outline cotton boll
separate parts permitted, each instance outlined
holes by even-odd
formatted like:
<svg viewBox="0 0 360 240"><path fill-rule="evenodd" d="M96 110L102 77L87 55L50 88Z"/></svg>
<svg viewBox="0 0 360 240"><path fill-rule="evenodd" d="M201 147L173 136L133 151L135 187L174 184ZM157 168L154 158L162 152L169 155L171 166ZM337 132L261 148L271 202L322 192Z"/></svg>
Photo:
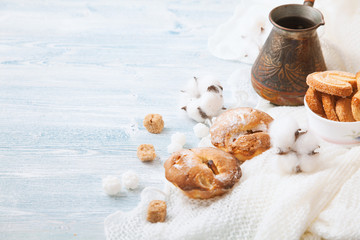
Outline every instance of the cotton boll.
<svg viewBox="0 0 360 240"><path fill-rule="evenodd" d="M278 155L276 162L276 166L279 173L286 174L292 174L296 172L296 168L299 164L299 162L298 158L296 154L292 152L285 155Z"/></svg>
<svg viewBox="0 0 360 240"><path fill-rule="evenodd" d="M296 120L291 117L285 117L274 120L271 124L269 131L270 136L273 147L278 148L283 152L287 152L288 151L292 148L295 142L295 133L299 128L299 126Z"/></svg>
<svg viewBox="0 0 360 240"><path fill-rule="evenodd" d="M312 132L307 132L307 133L300 135L296 141L294 146L294 150L297 151L298 154L305 155L311 154L315 149L319 148L319 141L316 136L311 133Z"/></svg>
<svg viewBox="0 0 360 240"><path fill-rule="evenodd" d="M302 172L309 173L314 172L318 169L320 165L319 158L319 154L315 154L317 155L302 155L298 158L300 158L300 168Z"/></svg>
<svg viewBox="0 0 360 240"><path fill-rule="evenodd" d="M180 92L179 98L179 102L180 108L181 108L187 105L189 101L191 101L193 98L189 93L184 91L185 92Z"/></svg>
<svg viewBox="0 0 360 240"><path fill-rule="evenodd" d="M200 123L196 124L193 128L194 132L196 137L201 138L205 137L205 136L209 135L209 127L202 123Z"/></svg>
<svg viewBox="0 0 360 240"><path fill-rule="evenodd" d="M200 99L200 108L205 112L207 116L217 116L219 112L223 106L223 99L222 95L215 93L209 92L205 92Z"/></svg>
<svg viewBox="0 0 360 240"><path fill-rule="evenodd" d="M211 142L211 138L209 134L208 136L204 137L199 141L198 146L199 147L214 147L212 143Z"/></svg>
<svg viewBox="0 0 360 240"><path fill-rule="evenodd" d="M222 92L221 88L218 86L221 86L220 82L213 76L209 75L207 75L198 78L198 90L200 94L203 94L209 90L207 89L211 86L215 86L216 87Z"/></svg>
<svg viewBox="0 0 360 240"><path fill-rule="evenodd" d="M194 120L198 122L204 122L207 116L206 115L200 108L200 99L193 99L187 104L186 109L186 111L189 117ZM204 114L201 114L202 113Z"/></svg>
<svg viewBox="0 0 360 240"><path fill-rule="evenodd" d="M183 150L183 145L182 145L178 143L172 143L168 145L167 148L167 152L169 153L173 153L181 150L182 148Z"/></svg>
<svg viewBox="0 0 360 240"><path fill-rule="evenodd" d="M105 193L111 196L117 195L121 190L121 183L119 178L114 176L108 176L102 179L102 186Z"/></svg>
<svg viewBox="0 0 360 240"><path fill-rule="evenodd" d="M171 143L176 143L182 146L184 146L186 142L186 138L185 134L178 132L177 132L171 136Z"/></svg>
<svg viewBox="0 0 360 240"><path fill-rule="evenodd" d="M139 179L138 175L133 171L130 170L122 174L122 182L125 188L130 189L132 190L137 188L138 187Z"/></svg>
<svg viewBox="0 0 360 240"><path fill-rule="evenodd" d="M190 98L198 98L200 95L198 87L198 79L195 77L188 81L184 91L188 96Z"/></svg>

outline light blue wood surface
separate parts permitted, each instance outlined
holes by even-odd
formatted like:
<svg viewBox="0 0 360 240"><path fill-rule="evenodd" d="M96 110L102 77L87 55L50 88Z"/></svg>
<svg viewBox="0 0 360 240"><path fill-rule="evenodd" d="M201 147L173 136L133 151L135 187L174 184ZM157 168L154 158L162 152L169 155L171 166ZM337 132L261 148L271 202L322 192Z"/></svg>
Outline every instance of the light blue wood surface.
<svg viewBox="0 0 360 240"><path fill-rule="evenodd" d="M35 240L44 239L104 239L103 221L106 216L118 210L130 211L138 202L141 190L147 186L162 187L163 175L162 163L169 155L166 150L172 134L178 131L186 133L188 147L196 147L198 142L192 131L193 122L184 117L178 107L178 93L186 81L196 74L205 72L219 76L226 89L226 80L239 64L220 60L212 56L207 50L207 39L215 31L216 27L231 16L238 1L203 0L175 1L127 1L115 0L101 1L45 0L25 1L1 0L0 5L0 239L8 240L17 239ZM119 197L109 197L102 192L101 179L109 174L119 176L131 168L140 175L140 188L134 191L123 191ZM142 125L143 117L149 113L158 113L164 116L165 128L159 136L148 133ZM159 158L149 164L141 163L136 156L137 145L148 142L155 146Z"/></svg>

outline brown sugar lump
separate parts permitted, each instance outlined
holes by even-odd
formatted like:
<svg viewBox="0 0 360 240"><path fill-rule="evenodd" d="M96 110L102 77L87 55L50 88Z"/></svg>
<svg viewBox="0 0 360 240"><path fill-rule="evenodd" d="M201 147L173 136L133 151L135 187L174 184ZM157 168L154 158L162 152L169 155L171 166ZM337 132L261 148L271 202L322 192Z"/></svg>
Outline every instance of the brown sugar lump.
<svg viewBox="0 0 360 240"><path fill-rule="evenodd" d="M150 223L164 222L166 217L166 215L167 207L165 202L161 200L154 200L149 203L147 215L147 221L152 222Z"/></svg>
<svg viewBox="0 0 360 240"><path fill-rule="evenodd" d="M159 114L147 114L144 119L143 124L147 130L151 133L158 134L163 130L164 126L164 122L161 115Z"/></svg>
<svg viewBox="0 0 360 240"><path fill-rule="evenodd" d="M140 144L142 145L138 146L137 153L138 158L142 161L145 162L149 161L153 161L155 159L156 155L154 146L151 144Z"/></svg>

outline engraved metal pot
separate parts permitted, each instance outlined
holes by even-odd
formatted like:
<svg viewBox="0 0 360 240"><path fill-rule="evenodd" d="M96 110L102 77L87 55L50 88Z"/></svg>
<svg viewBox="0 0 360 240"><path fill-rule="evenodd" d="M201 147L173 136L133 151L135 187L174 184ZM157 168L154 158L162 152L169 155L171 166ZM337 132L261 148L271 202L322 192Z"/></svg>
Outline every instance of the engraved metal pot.
<svg viewBox="0 0 360 240"><path fill-rule="evenodd" d="M253 87L258 94L262 97L277 105L291 105L289 106L303 105L303 99L308 87L306 83L306 76L311 73L318 71L325 71L326 67L316 29L320 26L325 24L322 13L318 10L312 7L314 1L305 1L304 5L296 4L283 5L273 9L269 15L270 20L273 25L273 28L257 58L252 68L251 75L251 79ZM288 17L300 17L310 20L313 24L309 27L302 29L297 29L289 28L279 25L280 20Z"/></svg>

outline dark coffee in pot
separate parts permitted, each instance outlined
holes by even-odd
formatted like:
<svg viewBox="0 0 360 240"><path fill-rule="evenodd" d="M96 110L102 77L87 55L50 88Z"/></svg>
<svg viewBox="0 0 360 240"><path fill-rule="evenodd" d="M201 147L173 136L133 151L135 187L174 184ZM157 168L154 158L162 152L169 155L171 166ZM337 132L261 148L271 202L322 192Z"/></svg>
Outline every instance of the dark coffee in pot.
<svg viewBox="0 0 360 240"><path fill-rule="evenodd" d="M306 18L295 16L291 16L289 17L285 17L280 19L276 21L277 24L283 27L291 29L304 29L309 28L315 26L315 23L310 20Z"/></svg>

